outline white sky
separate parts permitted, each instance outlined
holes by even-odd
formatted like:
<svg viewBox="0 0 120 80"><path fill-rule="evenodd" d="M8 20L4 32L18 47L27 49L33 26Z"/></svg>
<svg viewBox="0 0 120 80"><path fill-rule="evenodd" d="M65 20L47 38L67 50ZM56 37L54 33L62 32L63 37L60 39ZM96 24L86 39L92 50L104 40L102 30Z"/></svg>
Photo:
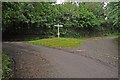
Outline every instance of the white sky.
<svg viewBox="0 0 120 80"><path fill-rule="evenodd" d="M64 0L57 0L57 3L55 4L62 4L63 1L64 3Z"/></svg>
<svg viewBox="0 0 120 80"><path fill-rule="evenodd" d="M66 1L65 0L57 0L57 3L55 4L63 4L61 3ZM104 2L104 7L106 7L108 3L109 2ZM75 0L73 0L73 1L74 1ZM78 0L78 1L79 1L80 0Z"/></svg>
<svg viewBox="0 0 120 80"><path fill-rule="evenodd" d="M109 2L104 2L104 7L106 7L108 3Z"/></svg>
<svg viewBox="0 0 120 80"><path fill-rule="evenodd" d="M57 1L58 3L59 4L63 3L61 2L74 1L87 2L102 2L106 1L111 2L119 2L119 0L58 0ZM56 1L56 0L0 0L0 1L5 2L51 2Z"/></svg>

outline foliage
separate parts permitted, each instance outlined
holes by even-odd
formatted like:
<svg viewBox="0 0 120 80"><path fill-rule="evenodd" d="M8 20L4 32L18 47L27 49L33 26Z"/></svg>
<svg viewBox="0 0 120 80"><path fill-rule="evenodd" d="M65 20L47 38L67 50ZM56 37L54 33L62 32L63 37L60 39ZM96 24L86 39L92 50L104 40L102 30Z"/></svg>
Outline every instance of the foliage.
<svg viewBox="0 0 120 80"><path fill-rule="evenodd" d="M6 76L11 69L8 67L10 63L10 59L6 53L4 51L2 54L2 67L3 73L2 77L3 79L1 80L6 80L8 78Z"/></svg>
<svg viewBox="0 0 120 80"><path fill-rule="evenodd" d="M2 14L3 12L2 18L3 16L2 24L3 22L3 27L2 32L3 30L3 35L38 35L41 37L56 37L57 32L57 28L53 25L58 24L62 24L64 27L60 29L62 38L63 37L79 37L81 36L96 35L103 31L106 27L104 26L102 27L101 25L106 22L105 21L104 16L103 3L84 3L86 4L80 3L80 5L79 6L74 3L70 2L69 2L62 4L56 4L52 2L36 2L38 3L32 2L25 2L27 3L19 2L20 3L14 2L3 2L2 7L3 9Z"/></svg>
<svg viewBox="0 0 120 80"><path fill-rule="evenodd" d="M103 6L104 8L104 3L102 2L84 2L79 4L81 5L87 9L89 11L94 13L97 18L104 18L104 11Z"/></svg>
<svg viewBox="0 0 120 80"><path fill-rule="evenodd" d="M42 39L38 40L29 41L29 43L34 44L46 46L58 48L69 47L73 47L81 45L84 41L83 39L67 38L50 38L46 39Z"/></svg>
<svg viewBox="0 0 120 80"><path fill-rule="evenodd" d="M118 25L120 22L118 20L120 15L119 12L120 14L119 6L120 2L113 2L109 3L109 7L108 5L109 9L109 16L110 20L113 24L115 26L119 27L119 25Z"/></svg>

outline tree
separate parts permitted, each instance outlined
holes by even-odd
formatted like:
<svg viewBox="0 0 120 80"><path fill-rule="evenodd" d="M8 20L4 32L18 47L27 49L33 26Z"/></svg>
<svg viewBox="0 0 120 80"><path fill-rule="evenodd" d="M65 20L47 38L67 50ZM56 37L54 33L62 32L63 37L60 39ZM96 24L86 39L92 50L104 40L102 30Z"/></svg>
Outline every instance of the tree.
<svg viewBox="0 0 120 80"><path fill-rule="evenodd" d="M114 25L118 25L120 22L118 21L119 17L117 16L120 16L119 12L120 12L119 8L120 6L119 7L120 2L111 2L111 4L110 2L108 6L109 10L109 17L112 22L113 20Z"/></svg>
<svg viewBox="0 0 120 80"><path fill-rule="evenodd" d="M41 37L41 36L45 37L56 36L57 28L53 25L58 24L63 24L64 26L65 27L61 29L62 31L62 36L67 37L73 36L75 37L87 34L88 35L99 31L99 28L101 24L102 23L105 21L100 18L99 18L91 11L90 11L83 6L84 5L79 5L79 6L74 3L70 2L62 4L55 4L51 2L41 2L37 3L33 2L29 3L31 2L23 3L24 2L18 3L12 2L6 2L2 4L3 10L3 15L3 34L20 35L37 35Z"/></svg>
<svg viewBox="0 0 120 80"><path fill-rule="evenodd" d="M102 2L84 2L79 4L81 5L88 10L88 11L93 12L94 15L98 18L104 18L104 11L103 6L104 8L104 3Z"/></svg>

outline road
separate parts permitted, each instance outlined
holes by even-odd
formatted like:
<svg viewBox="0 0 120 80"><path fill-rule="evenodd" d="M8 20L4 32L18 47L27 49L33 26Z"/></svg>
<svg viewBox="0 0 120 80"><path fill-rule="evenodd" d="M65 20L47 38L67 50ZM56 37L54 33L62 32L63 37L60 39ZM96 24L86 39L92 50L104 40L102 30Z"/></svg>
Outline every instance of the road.
<svg viewBox="0 0 120 80"><path fill-rule="evenodd" d="M66 50L62 49L58 49L41 46L29 44L25 42L3 42L3 44L2 46L4 51L6 51L10 56L13 60L13 78L117 78L118 76L118 67L116 66L111 66L104 62L104 65L102 61L98 61L97 59L89 58L91 57L85 57L88 55L89 56L91 55L85 53L86 56L79 55L78 54L74 54ZM97 48L97 45L93 43L95 42L92 40L88 40L87 43L90 46L86 46L88 48L85 48L85 47L86 43L82 45L81 44L81 49L84 50L89 50L88 53L96 51L96 49L91 51L91 45L94 45L95 48ZM83 53L80 49L76 48L80 53ZM105 45L101 45L101 48L104 47L108 47ZM108 50L112 51L114 50L111 50L110 45ZM105 39L103 41L110 42ZM89 41L90 41L94 42L90 44ZM75 50L74 48L70 50ZM99 57L95 56L93 56L97 58ZM98 39L99 40L102 42L102 40ZM110 55L114 55L112 54L110 53ZM116 53L113 54L117 54L117 51ZM106 52L108 53L107 50ZM106 59L109 60L111 59ZM101 44L100 42L99 44ZM101 50L103 49L99 49Z"/></svg>

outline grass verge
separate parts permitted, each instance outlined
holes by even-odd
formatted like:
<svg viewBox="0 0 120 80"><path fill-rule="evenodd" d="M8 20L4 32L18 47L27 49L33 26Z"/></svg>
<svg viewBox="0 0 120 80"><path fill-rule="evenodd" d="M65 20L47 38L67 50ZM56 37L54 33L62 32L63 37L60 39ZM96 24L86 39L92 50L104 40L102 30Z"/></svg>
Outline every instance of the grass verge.
<svg viewBox="0 0 120 80"><path fill-rule="evenodd" d="M8 55L4 52L2 54L2 69L3 73L2 76L2 80L7 80L8 77L7 76L9 72L11 69L8 67L10 63L10 59Z"/></svg>
<svg viewBox="0 0 120 80"><path fill-rule="evenodd" d="M46 46L58 48L70 47L74 47L78 46L84 42L84 40L83 39L69 38L47 38L49 39L45 39L35 40L29 41L29 43L34 44Z"/></svg>

